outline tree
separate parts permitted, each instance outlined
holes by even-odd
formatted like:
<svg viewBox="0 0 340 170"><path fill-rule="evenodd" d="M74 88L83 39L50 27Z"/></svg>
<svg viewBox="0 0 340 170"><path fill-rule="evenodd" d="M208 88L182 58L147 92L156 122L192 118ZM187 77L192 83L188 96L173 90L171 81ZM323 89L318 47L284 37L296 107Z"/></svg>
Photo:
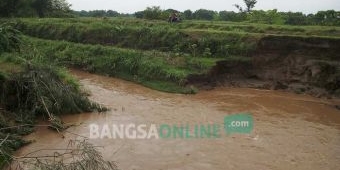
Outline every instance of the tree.
<svg viewBox="0 0 340 170"><path fill-rule="evenodd" d="M161 19L162 15L162 11L159 6L155 6L151 7L147 7L143 12L143 16L145 19L149 19L153 20L156 19Z"/></svg>
<svg viewBox="0 0 340 170"><path fill-rule="evenodd" d="M50 10L52 10L60 12L69 12L70 10L71 4L70 4L65 0L50 0Z"/></svg>
<svg viewBox="0 0 340 170"><path fill-rule="evenodd" d="M307 23L307 19L306 15L305 15L301 12L281 12L281 14L285 19L285 24L290 25L306 25Z"/></svg>
<svg viewBox="0 0 340 170"><path fill-rule="evenodd" d="M215 11L203 9L198 9L200 10L196 10L193 14L193 16L195 19L208 20L213 20L214 18L217 14Z"/></svg>
<svg viewBox="0 0 340 170"><path fill-rule="evenodd" d="M246 10L244 11L242 7L240 5L236 4L234 6L238 9L239 9L240 12L245 12L249 13L255 6L255 5L257 2L257 0L244 0L244 2L246 6Z"/></svg>
<svg viewBox="0 0 340 170"><path fill-rule="evenodd" d="M185 19L190 20L191 20L193 16L193 12L190 10L185 10L183 14Z"/></svg>
<svg viewBox="0 0 340 170"><path fill-rule="evenodd" d="M117 11L109 10L106 12L106 15L109 17L115 17L119 16L119 13Z"/></svg>
<svg viewBox="0 0 340 170"><path fill-rule="evenodd" d="M8 17L13 16L17 9L19 2L19 0L0 0L0 17Z"/></svg>
<svg viewBox="0 0 340 170"><path fill-rule="evenodd" d="M248 18L245 17L248 16L244 13L238 13L231 11L220 11L219 14L219 20L226 21L232 21L237 22L244 21Z"/></svg>
<svg viewBox="0 0 340 170"><path fill-rule="evenodd" d="M106 15L106 11L104 10L92 10L94 11L89 11L89 16L92 17L105 17Z"/></svg>
<svg viewBox="0 0 340 170"><path fill-rule="evenodd" d="M137 18L141 18L139 19L143 18L144 14L144 11L138 11L134 13L134 16Z"/></svg>
<svg viewBox="0 0 340 170"><path fill-rule="evenodd" d="M32 5L32 6L36 11L39 17L41 17L41 18L45 16L46 11L48 11L48 1L46 0L35 0Z"/></svg>
<svg viewBox="0 0 340 170"><path fill-rule="evenodd" d="M15 17L33 17L37 16L37 14L35 10L33 9L32 5L35 0L19 0L19 5L18 3L17 10L15 12Z"/></svg>
<svg viewBox="0 0 340 170"><path fill-rule="evenodd" d="M74 11L75 14L81 17L88 17L89 15L89 13L87 11L83 10L79 11Z"/></svg>
<svg viewBox="0 0 340 170"><path fill-rule="evenodd" d="M70 11L70 7L71 5L64 0L35 0L32 4L32 6L36 11L39 17L45 17L49 12L50 14L57 13L63 13L68 12Z"/></svg>
<svg viewBox="0 0 340 170"><path fill-rule="evenodd" d="M284 18L282 17L284 16L279 13L278 13L276 9L271 10L266 11L260 10L255 10L251 13L246 16L248 16L248 20L252 22L258 23L271 24L284 24L285 22Z"/></svg>
<svg viewBox="0 0 340 170"><path fill-rule="evenodd" d="M339 25L340 23L340 12L337 12L333 10L328 10L326 11L319 11L315 14L314 18L314 22L319 25Z"/></svg>

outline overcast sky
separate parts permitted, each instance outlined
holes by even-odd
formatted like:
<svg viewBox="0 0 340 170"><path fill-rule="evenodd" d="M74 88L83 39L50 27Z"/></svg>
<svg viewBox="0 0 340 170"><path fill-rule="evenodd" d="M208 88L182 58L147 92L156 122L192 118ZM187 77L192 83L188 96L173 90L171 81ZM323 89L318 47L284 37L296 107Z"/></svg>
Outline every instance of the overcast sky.
<svg viewBox="0 0 340 170"><path fill-rule="evenodd" d="M72 9L77 10L89 10L102 9L107 10L111 9L123 13L131 13L142 10L149 6L159 6L163 9L173 8L182 11L189 9L193 11L201 8L213 10L217 11L226 10L237 10L232 4L243 4L243 0L66 0L72 4ZM340 0L258 0L255 9L261 9L265 10L272 9L277 9L280 11L300 11L306 13L314 13L320 10L325 10L332 9L340 11Z"/></svg>

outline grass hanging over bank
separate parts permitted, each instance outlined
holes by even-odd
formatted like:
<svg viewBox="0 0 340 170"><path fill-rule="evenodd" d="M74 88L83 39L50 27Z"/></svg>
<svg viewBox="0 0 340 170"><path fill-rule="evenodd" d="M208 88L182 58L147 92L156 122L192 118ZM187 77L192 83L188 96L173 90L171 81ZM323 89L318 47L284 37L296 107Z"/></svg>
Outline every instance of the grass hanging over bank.
<svg viewBox="0 0 340 170"><path fill-rule="evenodd" d="M50 66L32 65L28 64L23 70L23 72L15 73L11 75L3 82L2 87L1 100L3 105L6 110L19 113L22 110L30 112L35 115L44 114L50 114L59 115L65 113L75 113L88 112L99 107L95 104L89 101L85 95L82 95L75 83L71 83L57 70Z"/></svg>
<svg viewBox="0 0 340 170"><path fill-rule="evenodd" d="M47 63L33 57L32 48L27 47L23 42L22 35L9 24L5 23L0 25L0 168L3 168L11 163L12 159L16 162L21 161L12 156L12 152L29 142L22 140L22 136L32 132L37 119L44 119L50 122L49 128L59 132L67 128L59 117L61 114L67 114L98 111L99 112L108 110L102 107L98 104L90 101L87 94L81 91L76 80L68 74L66 70L53 64ZM87 159L78 155L77 159L67 163L61 161L49 162L43 158L37 157L31 160L32 169L53 169L57 168L68 169L87 167L91 169L116 169L115 164L103 160L101 155L94 148L94 147L86 142L81 142L77 151L81 150L81 155L89 157ZM77 156L77 152L73 151L68 155L73 156ZM59 155L53 160L60 159L66 159ZM24 169L20 166L15 169Z"/></svg>
<svg viewBox="0 0 340 170"><path fill-rule="evenodd" d="M85 93L81 92L75 81L68 76L65 72L53 67L35 64L27 64L16 65L16 67L22 69L14 73L0 67L0 137L2 140L0 147L0 167L8 161L12 152L28 142L26 142L21 139L21 135L25 135L31 133L36 119L39 118L44 117L50 121L50 128L61 132L66 127L58 117L62 114L90 112L96 110L100 112L106 110L99 105L90 101ZM5 64L2 57L1 59L1 64Z"/></svg>
<svg viewBox="0 0 340 170"><path fill-rule="evenodd" d="M26 51L20 55L24 58L37 61L44 63L53 63L64 66L79 68L90 72L117 77L136 82L151 88L162 91L181 93L195 93L197 89L186 86L187 81L186 79L188 75L195 74L202 74L206 73L214 66L216 61L222 60L222 58L216 58L196 57L188 56L184 54L178 55L174 53L167 53L156 51L143 51L96 45L88 45L73 43L62 41L53 41L34 38L26 37L23 40L29 44L21 50ZM5 57L10 59L13 54L9 54Z"/></svg>

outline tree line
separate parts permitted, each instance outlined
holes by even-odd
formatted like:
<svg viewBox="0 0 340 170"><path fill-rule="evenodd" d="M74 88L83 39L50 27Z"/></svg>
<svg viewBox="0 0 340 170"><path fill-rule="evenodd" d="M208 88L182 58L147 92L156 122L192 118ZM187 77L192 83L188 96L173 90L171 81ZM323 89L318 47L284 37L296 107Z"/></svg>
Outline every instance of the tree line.
<svg viewBox="0 0 340 170"><path fill-rule="evenodd" d="M74 16L81 17L134 17L134 15L132 14L128 14L120 13L116 11L112 10L92 10L88 11L83 10L79 11L72 11L72 13Z"/></svg>
<svg viewBox="0 0 340 170"><path fill-rule="evenodd" d="M278 12L276 9L264 11L265 10L253 10L258 0L243 0L244 4L244 8L239 4L233 4L240 12L228 11L216 11L204 9L200 9L195 11L187 10L186 9L183 13L173 9L161 10L159 6L149 7L144 10L135 13L135 17L139 18L150 19L166 19L167 16L172 13L176 13L182 17L182 19L191 20L209 20L224 21L243 22L243 21L256 23L271 24L301 25L321 25L340 26L340 11L331 10L323 11L319 11L315 14L310 14L306 15L301 12Z"/></svg>
<svg viewBox="0 0 340 170"><path fill-rule="evenodd" d="M161 19L165 20L172 12L178 13L183 20L197 20L220 21L247 22L269 24L274 24L297 25L321 25L336 26L340 26L340 11L331 10L323 11L319 11L315 14L305 14L301 12L280 12L275 9L266 11L262 10L249 10L236 12L232 11L219 11L219 12L211 10L203 9L195 10L197 11L186 10L182 12L172 9L162 10L157 6L155 7L149 7L142 11L137 12L134 14L136 18L152 19Z"/></svg>
<svg viewBox="0 0 340 170"><path fill-rule="evenodd" d="M162 10L159 6L147 7L145 10L136 12L133 14L125 14L112 10L72 11L71 6L66 0L0 0L0 17L133 17L154 20L167 20L172 13L176 13L184 20L197 20L220 21L247 22L270 24L302 25L319 25L340 26L340 11L330 10L324 11L320 11L315 14L305 14L301 12L280 12L275 9L266 11L262 10L253 10L257 1L255 0L244 0L244 7L238 4L233 5L239 10L238 12L230 11L216 11L205 9L200 9L195 11L187 10L182 12L174 9L170 9Z"/></svg>
<svg viewBox="0 0 340 170"><path fill-rule="evenodd" d="M70 10L71 5L65 0L1 0L0 3L0 17L68 17L70 13L71 9Z"/></svg>

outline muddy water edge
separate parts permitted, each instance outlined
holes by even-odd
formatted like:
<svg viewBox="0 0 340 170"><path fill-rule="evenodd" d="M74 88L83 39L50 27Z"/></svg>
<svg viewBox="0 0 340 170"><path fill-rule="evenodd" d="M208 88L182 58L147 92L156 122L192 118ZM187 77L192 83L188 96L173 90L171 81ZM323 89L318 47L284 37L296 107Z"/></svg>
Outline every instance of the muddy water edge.
<svg viewBox="0 0 340 170"><path fill-rule="evenodd" d="M175 124L197 124L218 123L223 124L223 119L227 115L243 112L251 113L254 118L254 128L251 134L235 134L214 139L141 139L137 140L127 139L90 139L89 141L95 145L104 147L99 149L106 160L115 161L120 169L239 169L338 169L340 160L340 111L333 106L340 104L339 99L324 99L316 98L305 95L299 95L285 92L242 88L218 88L207 91L201 91L195 95L170 94L152 90L133 83L118 79L72 70L71 72L79 79L82 85L91 95L91 99L112 109L104 114L90 113L62 116L64 122L76 125L69 128L67 131L84 136L89 136L89 125L93 123L98 124ZM64 148L70 140L82 138L66 132L63 137L51 131L45 127L37 127L35 132L25 138L36 141L16 152L17 156L41 149ZM42 151L35 154L40 155L54 154L49 151Z"/></svg>

